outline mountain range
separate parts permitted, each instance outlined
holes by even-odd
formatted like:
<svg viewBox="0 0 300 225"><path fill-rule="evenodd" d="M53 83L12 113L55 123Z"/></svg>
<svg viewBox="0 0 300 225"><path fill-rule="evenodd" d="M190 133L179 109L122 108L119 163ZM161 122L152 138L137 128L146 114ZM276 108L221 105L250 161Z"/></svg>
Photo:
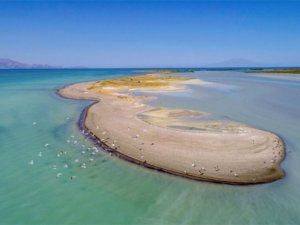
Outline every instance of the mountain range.
<svg viewBox="0 0 300 225"><path fill-rule="evenodd" d="M72 69L79 68L89 68L87 67L80 66L76 67L68 67L54 66L46 64L28 64L16 61L11 59L5 58L0 58L0 69L49 69L70 68L74 68ZM200 67L215 68L219 68L246 67L261 67L272 66L276 66L276 65L269 63L261 63L248 60L240 58L234 58L228 60L216 63L203 65Z"/></svg>
<svg viewBox="0 0 300 225"><path fill-rule="evenodd" d="M28 64L19 62L11 59L5 58L0 58L0 69L49 69L62 68L58 66L52 66L45 64Z"/></svg>

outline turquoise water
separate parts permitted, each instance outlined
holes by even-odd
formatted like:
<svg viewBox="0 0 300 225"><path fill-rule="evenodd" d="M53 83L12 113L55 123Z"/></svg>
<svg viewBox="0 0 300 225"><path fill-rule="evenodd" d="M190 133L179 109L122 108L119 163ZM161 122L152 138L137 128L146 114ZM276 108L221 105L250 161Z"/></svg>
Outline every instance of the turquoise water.
<svg viewBox="0 0 300 225"><path fill-rule="evenodd" d="M284 179L268 184L245 186L236 186L193 181L143 168L119 159L101 151L92 156L87 149L95 146L79 131L77 123L81 110L91 102L64 99L56 95L55 90L69 83L136 74L132 70L0 70L0 224L300 224L300 173L300 81L263 77L258 74L248 74L236 72L200 72L184 75L198 77L213 84L200 86L190 85L188 92L160 94L151 104L202 110L212 113L215 118L231 119L274 132L283 137L287 148L287 156L282 165L287 174ZM33 159L33 165L28 164ZM83 162L87 168L82 168Z"/></svg>

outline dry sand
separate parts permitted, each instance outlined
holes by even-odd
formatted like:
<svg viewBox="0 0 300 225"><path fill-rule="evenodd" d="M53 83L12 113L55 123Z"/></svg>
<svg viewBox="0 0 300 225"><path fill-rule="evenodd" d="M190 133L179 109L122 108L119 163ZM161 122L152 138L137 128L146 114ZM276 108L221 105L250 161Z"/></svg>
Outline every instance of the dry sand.
<svg viewBox="0 0 300 225"><path fill-rule="evenodd" d="M243 124L234 123L208 122L199 123L185 122L182 118L197 116L205 116L207 113L176 109L156 108L144 103L145 97L135 97L119 92L124 91L171 90L182 89L185 83L195 82L202 83L198 80L176 80L167 83L165 87L136 88L107 84L100 89L90 87L101 86L101 82L89 82L76 84L65 87L59 91L61 95L68 98L96 100L97 102L88 109L85 124L86 128L96 136L103 143L109 147L119 156L141 165L174 174L198 180L237 184L250 184L274 181L283 177L284 173L279 164L284 158L285 154L283 141L273 133L253 128ZM198 129L188 129L190 126Z"/></svg>

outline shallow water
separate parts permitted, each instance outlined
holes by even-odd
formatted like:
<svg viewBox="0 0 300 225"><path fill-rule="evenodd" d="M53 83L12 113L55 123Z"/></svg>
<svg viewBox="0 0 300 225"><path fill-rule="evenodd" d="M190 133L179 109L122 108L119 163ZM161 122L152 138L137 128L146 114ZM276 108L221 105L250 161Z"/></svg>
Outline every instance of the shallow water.
<svg viewBox="0 0 300 225"><path fill-rule="evenodd" d="M94 155L90 154L93 143L86 139L80 132L77 125L81 110L91 102L64 99L56 95L55 90L69 83L135 74L129 70L1 70L0 75L0 208L0 224L300 224L300 218L300 143L300 81L234 72L198 72L183 75L197 77L212 83L204 86L191 85L186 92L160 94L151 104L172 107L181 107L209 112L216 118L237 121L277 133L284 139L287 149L287 155L282 165L286 173L286 178L272 183L248 186L236 186L194 181L158 172L140 167L111 156L107 153L100 151ZM30 160L34 161L34 165L29 165ZM63 174L57 179L57 173ZM84 162L87 168L81 167ZM63 168L66 163L69 168Z"/></svg>

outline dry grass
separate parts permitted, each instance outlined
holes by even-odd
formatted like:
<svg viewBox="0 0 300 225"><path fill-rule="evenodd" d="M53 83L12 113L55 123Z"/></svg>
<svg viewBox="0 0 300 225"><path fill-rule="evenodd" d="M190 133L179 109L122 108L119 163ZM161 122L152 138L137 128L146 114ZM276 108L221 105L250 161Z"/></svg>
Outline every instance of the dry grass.
<svg viewBox="0 0 300 225"><path fill-rule="evenodd" d="M279 74L300 74L300 69L252 69L254 70L245 71L247 72L262 73Z"/></svg>
<svg viewBox="0 0 300 225"><path fill-rule="evenodd" d="M153 75L149 75L136 76L121 78L113 79L109 80L99 81L93 86L89 87L90 92L91 91L100 92L106 94L108 94L123 91L127 91L125 90L140 88L138 89L147 88L160 88L165 87L172 86L171 82L182 81L190 80L190 78L181 77L173 76L159 76Z"/></svg>

